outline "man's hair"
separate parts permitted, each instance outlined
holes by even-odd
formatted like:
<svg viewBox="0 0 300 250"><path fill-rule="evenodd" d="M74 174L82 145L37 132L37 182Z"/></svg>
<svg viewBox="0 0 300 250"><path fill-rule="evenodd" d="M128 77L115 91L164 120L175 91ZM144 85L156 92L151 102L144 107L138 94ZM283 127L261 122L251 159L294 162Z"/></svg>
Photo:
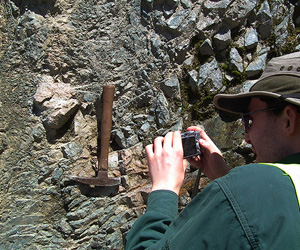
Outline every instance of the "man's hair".
<svg viewBox="0 0 300 250"><path fill-rule="evenodd" d="M260 97L260 100L266 103L268 108L274 108L272 107L278 108L268 112L276 116L279 116L285 108L286 106L290 105L296 107L299 114L300 112L300 107L296 105L294 105L279 98L265 97Z"/></svg>

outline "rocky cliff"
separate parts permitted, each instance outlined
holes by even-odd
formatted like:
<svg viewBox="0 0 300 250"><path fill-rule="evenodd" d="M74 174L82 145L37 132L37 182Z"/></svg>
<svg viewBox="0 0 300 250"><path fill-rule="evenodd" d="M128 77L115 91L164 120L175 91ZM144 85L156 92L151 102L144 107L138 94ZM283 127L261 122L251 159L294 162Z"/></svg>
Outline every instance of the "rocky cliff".
<svg viewBox="0 0 300 250"><path fill-rule="evenodd" d="M134 220L144 212L150 186L144 146L158 136L175 129L183 130L190 125L202 125L220 148L229 164L233 166L253 161L254 156L243 140L243 133L239 121L220 113L222 120L212 106L211 101L215 93L247 91L253 80L260 76L267 61L272 57L299 50L300 5L298 1L286 0L197 0L135 0L131 1L79 0L3 0L0 4L0 217L0 249L122 249L124 239ZM71 179L72 176L95 177L98 165L103 86L107 84L114 85L116 89L113 107L113 123L109 159L109 177L120 177L120 185L112 189L81 184ZM185 183L180 195L180 206L184 207L189 201L196 172L188 169ZM201 188L209 181L203 176L201 183Z"/></svg>

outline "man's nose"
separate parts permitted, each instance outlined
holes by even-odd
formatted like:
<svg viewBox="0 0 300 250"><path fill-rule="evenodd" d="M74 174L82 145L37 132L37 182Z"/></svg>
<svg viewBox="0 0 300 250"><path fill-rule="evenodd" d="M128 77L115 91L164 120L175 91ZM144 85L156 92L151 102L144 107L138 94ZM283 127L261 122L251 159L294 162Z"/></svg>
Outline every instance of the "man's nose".
<svg viewBox="0 0 300 250"><path fill-rule="evenodd" d="M251 144L251 141L249 136L249 132L248 131L245 135L245 141L249 144Z"/></svg>

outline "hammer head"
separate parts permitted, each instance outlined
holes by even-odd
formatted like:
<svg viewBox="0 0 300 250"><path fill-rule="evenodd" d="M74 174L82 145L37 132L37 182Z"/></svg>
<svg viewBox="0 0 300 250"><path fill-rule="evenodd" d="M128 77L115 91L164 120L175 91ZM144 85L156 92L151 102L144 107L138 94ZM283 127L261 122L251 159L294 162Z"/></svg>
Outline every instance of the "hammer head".
<svg viewBox="0 0 300 250"><path fill-rule="evenodd" d="M107 172L108 171L99 171L97 177L75 177L77 176L71 177L71 179L81 183L86 184L92 186L106 187L111 186L118 186L120 183L120 178L114 178L108 177Z"/></svg>
<svg viewBox="0 0 300 250"><path fill-rule="evenodd" d="M91 197L101 197L105 196L105 197L109 196L113 196L117 194L119 190L119 183L120 183L119 179L115 178L110 178L109 182L107 179L103 181L98 179L99 178L89 178L75 177L71 177L71 179L79 183L78 187L82 194Z"/></svg>

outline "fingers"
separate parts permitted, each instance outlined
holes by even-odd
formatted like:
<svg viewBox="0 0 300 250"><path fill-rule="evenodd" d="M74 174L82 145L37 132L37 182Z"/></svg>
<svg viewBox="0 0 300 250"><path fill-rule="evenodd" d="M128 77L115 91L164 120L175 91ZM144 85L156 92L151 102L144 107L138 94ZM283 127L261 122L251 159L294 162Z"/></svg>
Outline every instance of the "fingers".
<svg viewBox="0 0 300 250"><path fill-rule="evenodd" d="M186 129L189 131L199 131L202 139L207 140L211 140L204 130L204 129L201 128L196 126L191 126Z"/></svg>
<svg viewBox="0 0 300 250"><path fill-rule="evenodd" d="M150 144L146 146L145 149L148 159L152 158L154 154L154 145L152 144Z"/></svg>
<svg viewBox="0 0 300 250"><path fill-rule="evenodd" d="M162 146L164 142L164 138L162 137L158 137L154 139L153 150L153 152L157 154L161 154L162 150Z"/></svg>
<svg viewBox="0 0 300 250"><path fill-rule="evenodd" d="M163 151L163 150L168 151L174 149L177 151L178 150L182 150L182 142L181 135L180 131L176 131L174 132L168 132L165 137L159 137L155 138L153 144L150 144L145 147L146 153L148 157L153 157L155 153L155 155L161 155Z"/></svg>
<svg viewBox="0 0 300 250"><path fill-rule="evenodd" d="M162 146L164 138L162 137L158 137L154 139L154 143L152 144L150 144L145 147L146 153L149 159L149 157L153 157L154 153L156 153L160 154L162 151Z"/></svg>
<svg viewBox="0 0 300 250"><path fill-rule="evenodd" d="M203 166L202 160L200 156L199 155L191 158L188 158L187 160L190 164L191 165L194 167L199 169L202 170Z"/></svg>
<svg viewBox="0 0 300 250"><path fill-rule="evenodd" d="M219 152L219 150L211 139L204 130L204 129L194 126L192 126L186 129L189 131L199 131L201 136L200 142L201 148L202 146L203 154L205 150L212 151L210 152L215 151Z"/></svg>
<svg viewBox="0 0 300 250"><path fill-rule="evenodd" d="M188 162L185 158L183 161L183 165L184 171L185 172L187 168Z"/></svg>
<svg viewBox="0 0 300 250"><path fill-rule="evenodd" d="M209 147L209 145L206 140L202 139L199 140L199 141L201 149L204 155L205 153L205 151L207 151Z"/></svg>
<svg viewBox="0 0 300 250"><path fill-rule="evenodd" d="M175 131L173 134L173 148L176 150L182 150L182 140L180 131Z"/></svg>
<svg viewBox="0 0 300 250"><path fill-rule="evenodd" d="M147 145L145 148L147 155L148 159L149 171L152 183L152 191L157 190L165 189L173 191L178 194L183 182L186 168L187 164L183 162L183 151L182 144L181 135L179 131L167 133L165 137L159 137L154 140L153 144Z"/></svg>
<svg viewBox="0 0 300 250"><path fill-rule="evenodd" d="M182 142L181 135L180 131L177 131L173 132L169 132L164 136L166 137L158 137L154 139L154 143L146 146L147 150L150 150L151 147L154 152L161 152L162 148L167 149L169 149L173 147L180 148L182 147Z"/></svg>
<svg viewBox="0 0 300 250"><path fill-rule="evenodd" d="M167 150L171 149L173 145L173 134L174 133L171 132L167 133L164 139L163 146L164 149Z"/></svg>

